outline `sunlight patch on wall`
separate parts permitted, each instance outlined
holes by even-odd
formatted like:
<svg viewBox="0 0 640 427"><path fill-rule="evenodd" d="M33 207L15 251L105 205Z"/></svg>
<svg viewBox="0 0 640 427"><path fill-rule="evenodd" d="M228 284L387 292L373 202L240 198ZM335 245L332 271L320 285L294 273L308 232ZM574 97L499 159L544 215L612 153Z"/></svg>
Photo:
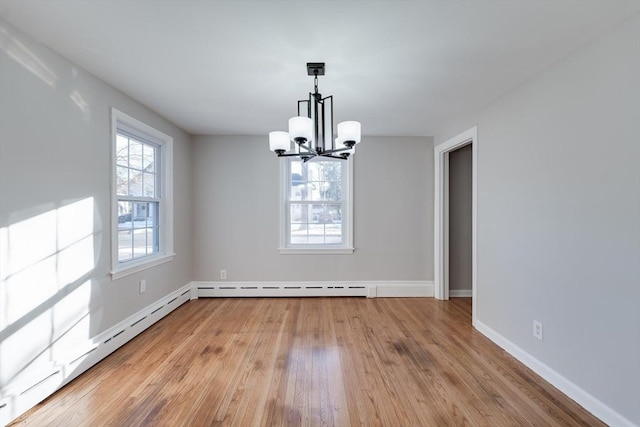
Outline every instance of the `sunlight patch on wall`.
<svg viewBox="0 0 640 427"><path fill-rule="evenodd" d="M90 332L89 304L91 297L91 281L88 277L95 267L94 250L94 199L90 197L16 223L0 229L0 373L0 385L3 387L22 378L28 378L73 355L76 350L85 346Z"/></svg>
<svg viewBox="0 0 640 427"><path fill-rule="evenodd" d="M11 35L7 28L0 27L0 48L9 56L31 73L49 86L55 89L58 77L52 70L45 65L43 61L39 58L29 49L15 37Z"/></svg>
<svg viewBox="0 0 640 427"><path fill-rule="evenodd" d="M70 95L70 98L79 109L82 113L83 118L87 123L90 119L91 114L89 105L82 96L77 90L73 90Z"/></svg>

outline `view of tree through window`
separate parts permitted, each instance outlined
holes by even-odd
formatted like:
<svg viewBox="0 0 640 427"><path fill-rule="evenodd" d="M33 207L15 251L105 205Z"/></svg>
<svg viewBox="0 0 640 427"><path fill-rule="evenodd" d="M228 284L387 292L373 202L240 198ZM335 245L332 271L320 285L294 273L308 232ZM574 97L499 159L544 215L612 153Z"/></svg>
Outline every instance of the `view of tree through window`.
<svg viewBox="0 0 640 427"><path fill-rule="evenodd" d="M290 182L288 202L289 214L289 243L293 245L343 245L343 222L342 218L343 204L343 170L344 160L328 160L310 161L305 163L300 160L291 160L289 169Z"/></svg>
<svg viewBox="0 0 640 427"><path fill-rule="evenodd" d="M123 262L159 252L159 229L158 225L159 211L158 184L158 173L156 168L159 150L157 146L141 141L122 133L118 133L116 137L116 190L118 217L118 261Z"/></svg>

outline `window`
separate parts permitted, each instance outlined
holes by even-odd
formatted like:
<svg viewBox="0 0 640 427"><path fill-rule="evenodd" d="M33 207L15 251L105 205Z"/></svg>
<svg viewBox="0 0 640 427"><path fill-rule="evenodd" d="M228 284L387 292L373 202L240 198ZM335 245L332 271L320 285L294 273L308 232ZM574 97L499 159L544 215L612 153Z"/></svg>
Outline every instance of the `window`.
<svg viewBox="0 0 640 427"><path fill-rule="evenodd" d="M281 244L280 253L353 253L352 234L352 205L351 201L352 187L352 159L344 160L317 157L305 163L298 158L290 157L283 160L282 183Z"/></svg>
<svg viewBox="0 0 640 427"><path fill-rule="evenodd" d="M112 186L113 190L112 249L112 278L118 278L164 262L170 261L173 257L172 215L173 214L171 173L172 165L172 138L117 110L112 108L113 159Z"/></svg>

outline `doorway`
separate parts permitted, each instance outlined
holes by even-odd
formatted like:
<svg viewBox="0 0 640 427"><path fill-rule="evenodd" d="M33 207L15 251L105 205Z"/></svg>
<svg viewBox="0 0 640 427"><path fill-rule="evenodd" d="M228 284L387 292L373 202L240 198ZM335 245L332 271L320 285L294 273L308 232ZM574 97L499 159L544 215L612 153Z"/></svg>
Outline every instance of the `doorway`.
<svg viewBox="0 0 640 427"><path fill-rule="evenodd" d="M472 245L471 219L472 213L472 144L468 144L449 152L448 169L449 173L448 186L448 215L445 219L445 226L448 230L448 266L449 297L472 297L471 249Z"/></svg>
<svg viewBox="0 0 640 427"><path fill-rule="evenodd" d="M434 147L435 184L434 199L434 283L435 299L448 300L450 296L449 252L450 246L449 220L450 162L450 153L467 145L471 145L471 261L471 285L472 307L472 322L474 326L476 322L477 300L477 159L478 149L477 128L476 126Z"/></svg>

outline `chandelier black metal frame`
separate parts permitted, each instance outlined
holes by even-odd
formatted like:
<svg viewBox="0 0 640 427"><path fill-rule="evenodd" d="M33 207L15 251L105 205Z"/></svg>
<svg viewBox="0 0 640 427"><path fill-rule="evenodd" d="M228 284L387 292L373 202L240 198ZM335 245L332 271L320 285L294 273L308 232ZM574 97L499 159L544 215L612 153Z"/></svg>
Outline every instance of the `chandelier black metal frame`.
<svg viewBox="0 0 640 427"><path fill-rule="evenodd" d="M356 121L347 121L337 124L338 137L334 139L333 122L333 96L322 97L318 90L318 76L325 76L325 63L313 63L307 63L307 74L314 77L314 92L310 92L307 100L298 100L298 115L289 119L289 132L275 131L269 133L270 149L276 153L278 157L299 157L305 162L317 156L346 160L355 152L355 145L361 141L361 123ZM292 150L291 142L295 143Z"/></svg>

